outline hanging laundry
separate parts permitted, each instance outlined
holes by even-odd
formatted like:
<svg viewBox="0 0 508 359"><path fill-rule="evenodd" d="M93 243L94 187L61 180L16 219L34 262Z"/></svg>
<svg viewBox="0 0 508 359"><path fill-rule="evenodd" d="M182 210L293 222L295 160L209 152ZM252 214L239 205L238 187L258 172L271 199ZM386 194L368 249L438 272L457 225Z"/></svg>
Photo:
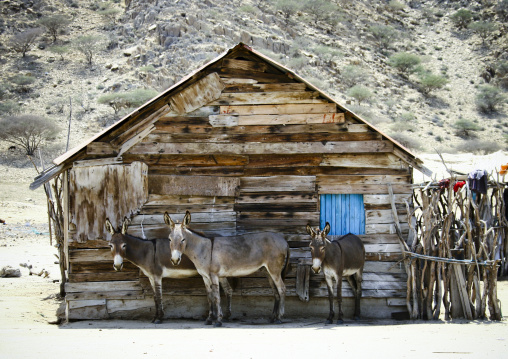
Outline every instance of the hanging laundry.
<svg viewBox="0 0 508 359"><path fill-rule="evenodd" d="M464 186L466 182L464 181L460 181L456 182L453 188L454 192L458 192L460 188L461 189Z"/></svg>
<svg viewBox="0 0 508 359"><path fill-rule="evenodd" d="M488 174L486 170L476 170L474 171L469 173L468 178L468 184L470 188L473 192L485 194L487 193Z"/></svg>
<svg viewBox="0 0 508 359"><path fill-rule="evenodd" d="M444 179L440 181L439 182L438 184L441 190L449 188L450 184L450 179Z"/></svg>

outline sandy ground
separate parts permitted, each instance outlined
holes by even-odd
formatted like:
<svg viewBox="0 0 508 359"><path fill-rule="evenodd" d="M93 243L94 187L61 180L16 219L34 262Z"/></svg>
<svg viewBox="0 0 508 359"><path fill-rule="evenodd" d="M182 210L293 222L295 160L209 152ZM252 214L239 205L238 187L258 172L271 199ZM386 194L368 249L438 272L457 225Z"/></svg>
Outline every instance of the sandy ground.
<svg viewBox="0 0 508 359"><path fill-rule="evenodd" d="M279 356L309 357L329 355L346 358L370 355L382 358L506 358L508 354L508 281L499 281L498 295L505 315L503 321L404 322L372 320L348 321L341 326L323 324L323 317L310 320L286 319L281 326L267 325L262 318L250 318L225 324L223 328L206 328L201 321L173 320L156 326L145 321L83 321L57 325L48 324L56 319L56 311L60 303L57 297L59 272L55 257L56 249L49 245L49 237L47 233L45 196L42 191L31 192L27 189L34 170L11 170L7 173L0 171L0 218L6 220L7 225L0 225L0 266L10 265L21 270L21 278L0 278L0 358L57 358L61 357L80 358L107 357L139 358L167 357L268 358ZM47 278L30 275L27 269L18 266L25 263L31 264L35 270L47 270L51 275Z"/></svg>

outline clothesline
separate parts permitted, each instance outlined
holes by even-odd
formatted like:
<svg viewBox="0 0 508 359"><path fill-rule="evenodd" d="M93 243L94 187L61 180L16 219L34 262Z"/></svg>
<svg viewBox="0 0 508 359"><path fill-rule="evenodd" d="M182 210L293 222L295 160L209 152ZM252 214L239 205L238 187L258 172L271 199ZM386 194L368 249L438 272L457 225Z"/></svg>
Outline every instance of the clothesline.
<svg viewBox="0 0 508 359"><path fill-rule="evenodd" d="M413 252L403 251L403 254L412 257L422 259L435 261L440 262L457 264L468 265L474 265L491 266L496 265L494 266L499 266L499 262L502 260L491 260L483 261L463 260L448 258L437 257L419 254Z"/></svg>

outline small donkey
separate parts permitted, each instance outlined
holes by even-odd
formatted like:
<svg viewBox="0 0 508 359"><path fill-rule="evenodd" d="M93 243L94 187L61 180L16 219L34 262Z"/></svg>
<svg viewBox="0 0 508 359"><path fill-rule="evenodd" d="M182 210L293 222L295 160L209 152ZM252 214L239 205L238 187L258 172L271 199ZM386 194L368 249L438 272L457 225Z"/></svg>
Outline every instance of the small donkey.
<svg viewBox="0 0 508 359"><path fill-rule="evenodd" d="M328 291L330 310L326 323L331 324L334 318L333 289L333 279L337 284L337 293L339 314L337 324L343 324L342 299L342 277L346 277L355 297L355 305L354 320L360 319L360 301L362 293L362 277L365 258L365 250L361 239L355 235L351 234L345 235L334 241L330 241L326 237L330 230L330 226L328 221L323 231L314 231L309 224L306 227L307 232L311 237L310 247L312 256L312 269L317 274L323 270Z"/></svg>

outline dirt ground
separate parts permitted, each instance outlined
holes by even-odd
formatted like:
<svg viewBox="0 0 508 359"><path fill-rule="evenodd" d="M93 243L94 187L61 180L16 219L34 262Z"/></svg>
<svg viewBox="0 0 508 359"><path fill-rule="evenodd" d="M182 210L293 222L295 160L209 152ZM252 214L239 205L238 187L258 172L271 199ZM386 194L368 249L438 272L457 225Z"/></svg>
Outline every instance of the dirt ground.
<svg viewBox="0 0 508 359"><path fill-rule="evenodd" d="M78 358L109 357L138 358L168 357L267 358L278 356L309 357L330 355L344 357L374 355L378 358L506 358L508 351L508 281L499 281L498 294L504 314L502 322L478 321L426 322L422 321L362 320L358 322L347 321L343 326L323 325L324 317L311 320L285 319L281 326L268 325L263 318L249 318L225 324L223 328L206 328L201 321L172 320L157 326L144 321L81 321L60 325L48 324L56 319L56 311L60 303L57 297L59 273L55 248L49 245L45 197L42 190L30 191L27 187L35 172L31 169L7 169L0 169L0 218L6 221L5 225L0 224L0 268L8 265L21 270L21 278L0 278L0 358L56 358L63 357ZM32 265L34 271L46 270L51 274L46 278L28 274L28 269L19 266L26 263Z"/></svg>

